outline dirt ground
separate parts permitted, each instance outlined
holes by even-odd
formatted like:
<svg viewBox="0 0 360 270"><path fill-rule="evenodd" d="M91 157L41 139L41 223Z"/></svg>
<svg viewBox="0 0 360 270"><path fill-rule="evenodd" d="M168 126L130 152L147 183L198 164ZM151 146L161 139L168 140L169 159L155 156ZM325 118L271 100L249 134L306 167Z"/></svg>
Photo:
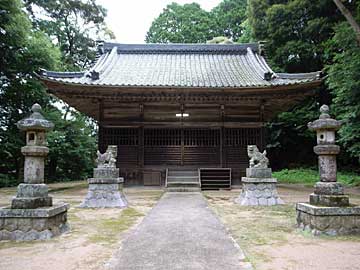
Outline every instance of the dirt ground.
<svg viewBox="0 0 360 270"><path fill-rule="evenodd" d="M312 188L306 188L299 185L282 185L278 190L281 197L286 203L285 205L269 207L247 207L234 204L233 201L239 194L240 190L225 191L219 192L204 192L210 206L218 215L242 249L249 260L253 265L255 269L262 270L349 270L360 269L360 236L344 237L315 237L310 234L298 230L295 225L295 202L308 201L308 195L312 192ZM359 189L347 189L352 203L360 204L360 194Z"/></svg>
<svg viewBox="0 0 360 270"><path fill-rule="evenodd" d="M295 202L306 201L313 188L306 188L299 185L282 185L279 189L280 196L285 200L286 204L281 206L265 207L246 207L237 205L232 202L239 194L241 190L204 192L210 206L225 224L234 238L246 254L248 260L259 270L333 270L360 269L360 237L314 237L309 234L298 231L295 225ZM125 188L125 193L130 203L130 207L124 210L118 209L100 209L96 210L76 208L86 194L86 182L74 182L63 184L54 184L50 185L54 191L50 194L58 201L70 202L71 206L68 219L71 226L71 232L48 241L35 241L24 243L0 242L0 270L11 270L47 270L52 269L63 270L107 269L107 263L120 246L120 242L126 231L134 227L154 205L162 195L163 191L159 189L137 188ZM11 198L15 193L15 188L2 188L0 192L0 206L8 205ZM351 202L360 204L360 189L347 189L351 196Z"/></svg>
<svg viewBox="0 0 360 270"><path fill-rule="evenodd" d="M106 264L119 247L119 242L124 232L141 221L144 215L149 211L162 195L162 190L140 189L125 189L126 196L130 203L130 207L124 210L120 209L84 209L76 208L85 196L87 191L85 182L77 182L69 184L54 184L49 186L57 191L51 193L55 201L64 201L70 203L71 207L68 214L68 219L72 231L59 237L46 241L33 241L24 243L4 242L0 242L0 269L3 270L54 270L82 270L95 269L97 270L106 269ZM4 189L0 189L0 206L7 205L15 192L15 188L8 188Z"/></svg>

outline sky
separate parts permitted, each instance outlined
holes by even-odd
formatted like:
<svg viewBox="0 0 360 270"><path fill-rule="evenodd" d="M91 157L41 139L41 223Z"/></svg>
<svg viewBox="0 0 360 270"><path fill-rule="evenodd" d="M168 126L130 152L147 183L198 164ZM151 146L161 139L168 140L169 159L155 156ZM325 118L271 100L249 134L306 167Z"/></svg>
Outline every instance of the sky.
<svg viewBox="0 0 360 270"><path fill-rule="evenodd" d="M221 0L97 0L97 3L100 4L107 9L108 13L107 14L106 22L108 26L114 33L116 37L116 41L120 43L144 43L146 34L151 25L152 21L159 16L163 9L170 3L175 2L182 4L195 2L199 3L202 8L209 11L221 2Z"/></svg>

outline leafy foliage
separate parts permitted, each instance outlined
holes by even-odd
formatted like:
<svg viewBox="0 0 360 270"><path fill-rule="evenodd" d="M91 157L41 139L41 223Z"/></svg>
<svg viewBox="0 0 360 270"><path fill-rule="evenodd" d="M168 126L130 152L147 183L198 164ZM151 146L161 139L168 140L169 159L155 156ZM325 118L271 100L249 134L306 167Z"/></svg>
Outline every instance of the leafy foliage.
<svg viewBox="0 0 360 270"><path fill-rule="evenodd" d="M350 95L351 89L358 87L358 79L355 67L357 63L356 58L350 59L351 55L355 55L355 51L348 51L348 47L343 45L354 37L340 29L335 32L343 33L343 37L334 34L334 27L345 20L342 15L331 0L312 1L308 0L293 0L289 1L281 0L270 1L250 0L248 8L249 20L255 40L267 40L267 55L272 66L275 70L289 72L309 72L323 69L325 65L332 63L335 58L335 64L327 69L329 85L332 89L331 93L325 86L319 90L319 95L305 100L290 111L278 115L268 127L270 154L275 162L275 168L290 167L307 164L316 164L311 146L315 143L314 134L308 134L306 123L317 118L319 114L318 110L320 105L334 103L335 117L349 121L340 131L340 142L355 158L359 150L357 142L358 124L356 110L356 106L359 101L358 95ZM354 162L342 151L341 161L345 164L352 164ZM346 4L350 10L355 11L355 0ZM337 48L328 48L331 44ZM348 106L352 102L355 107ZM332 40L338 36L337 41ZM342 53L345 48L346 53ZM342 55L337 55L340 51Z"/></svg>
<svg viewBox="0 0 360 270"><path fill-rule="evenodd" d="M245 31L249 30L244 23L246 20L246 12L247 0L224 0L210 12L204 10L196 3L180 5L176 3L169 4L163 11L153 22L146 36L145 42L150 43L203 43L216 37L225 37L234 41L238 40L242 36Z"/></svg>
<svg viewBox="0 0 360 270"><path fill-rule="evenodd" d="M26 15L22 10L22 6L20 1L3 1L0 3L1 23L1 44L0 85L0 141L2 146L0 149L0 158L2 161L0 167L0 173L14 175L18 174L22 159L20 149L23 144L23 139L15 125L15 123L27 114L31 106L35 101L44 106L49 103L49 97L45 95L45 91L33 76L33 72L41 67L50 68L55 68L59 65L60 53L43 33L38 31L31 31L31 24Z"/></svg>
<svg viewBox="0 0 360 270"><path fill-rule="evenodd" d="M290 111L279 114L272 122L267 124L268 142L267 146L272 168L296 167L300 165L315 164L316 162L316 157L313 153L313 147L316 141L314 132L309 131L307 127L307 123L317 118L319 114L318 112L319 104L316 97L311 97L301 104L297 106Z"/></svg>
<svg viewBox="0 0 360 270"><path fill-rule="evenodd" d="M70 114L70 120L66 118L68 114L52 106L56 100L48 95L40 82L34 77L34 73L41 68L52 70L57 70L71 66L74 69L79 67L85 60L77 60L76 54L81 59L86 59L90 58L87 51L82 50L84 44L80 34L70 27L70 32L75 43L70 47L60 45L68 41L51 42L52 33L63 30L58 24L59 28L54 30L51 23L47 24L43 21L33 19L33 25L26 13L20 0L5 0L0 2L0 141L1 145L0 152L0 186L6 186L16 184L22 176L23 158L20 150L24 143L24 134L17 129L16 122L28 115L32 105L36 102L42 106L50 119L55 123L55 130L49 134L50 152L45 174L52 180L77 179L82 178L88 175L93 164L93 159L96 148L94 126L87 118L76 112ZM38 4L42 4L48 7L50 13L50 7L57 9L62 4L68 13L81 15L84 23L95 23L96 12L92 9L80 11L83 6L79 1L60 2L56 1L37 1ZM69 50L73 50L75 62L66 62L66 57L70 57ZM69 25L76 25L73 17L68 15ZM71 3L75 5L65 8L66 3ZM94 1L89 1L90 5L96 6ZM64 17L59 13L59 20ZM67 141L60 144L62 139ZM87 20L88 15L91 19ZM56 19L52 18L52 22Z"/></svg>
<svg viewBox="0 0 360 270"><path fill-rule="evenodd" d="M341 143L345 151L349 153L351 157L358 159L360 162L360 48L357 44L355 34L348 24L344 22L339 24L335 29L335 35L329 42L329 51L335 51L333 58L333 63L327 67L329 76L327 80L328 85L334 96L333 103L333 108L338 118L345 122L339 132L340 136L339 142Z"/></svg>
<svg viewBox="0 0 360 270"><path fill-rule="evenodd" d="M246 14L247 4L247 0L224 0L217 6L211 11L211 13L216 23L217 35L220 36L224 36L235 41L236 41L243 36L245 27L244 23L247 19Z"/></svg>
<svg viewBox="0 0 360 270"><path fill-rule="evenodd" d="M167 6L159 16L159 17L154 20L146 36L145 42L150 43L201 43L213 38L215 34L213 30L215 25L209 13L201 9L200 5L195 3L180 5L176 3L172 3Z"/></svg>
<svg viewBox="0 0 360 270"><path fill-rule="evenodd" d="M270 1L254 0L249 0L249 19L255 39L268 41L267 48L268 56L275 67L282 71L291 72L305 72L321 70L324 65L324 56L325 43L333 34L333 27L338 21L343 19L332 0L322 0L318 1L304 0L293 0L289 1L281 0Z"/></svg>
<svg viewBox="0 0 360 270"><path fill-rule="evenodd" d="M78 70L87 67L95 59L96 49L94 38L114 38L112 32L107 29L104 19L106 15L106 10L101 6L96 4L95 0L84 1L74 0L64 0L60 1L54 0L24 0L27 9L31 16L31 19L35 28L44 32L58 45L62 53L62 60L65 65L65 70Z"/></svg>
<svg viewBox="0 0 360 270"><path fill-rule="evenodd" d="M58 176L63 180L74 180L83 179L90 175L93 167L93 162L97 148L96 143L96 135L93 131L94 127L88 121L84 116L76 112L72 113L72 119L66 121L61 113L61 112L55 109L51 109L46 115L47 119L51 120L55 125L56 129L48 134L49 153L48 160L48 180L59 180Z"/></svg>

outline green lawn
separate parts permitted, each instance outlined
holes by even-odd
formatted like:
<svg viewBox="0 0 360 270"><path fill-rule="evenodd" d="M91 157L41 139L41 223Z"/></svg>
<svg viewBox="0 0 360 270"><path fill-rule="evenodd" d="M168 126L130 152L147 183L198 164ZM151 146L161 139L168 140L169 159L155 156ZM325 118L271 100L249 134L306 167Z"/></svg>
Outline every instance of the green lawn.
<svg viewBox="0 0 360 270"><path fill-rule="evenodd" d="M279 183L303 184L308 185L312 185L319 180L319 174L317 170L311 169L300 168L298 169L284 169L280 171L273 173L273 176L278 179ZM351 186L360 186L360 175L356 173L352 172L338 172L338 181L346 185Z"/></svg>

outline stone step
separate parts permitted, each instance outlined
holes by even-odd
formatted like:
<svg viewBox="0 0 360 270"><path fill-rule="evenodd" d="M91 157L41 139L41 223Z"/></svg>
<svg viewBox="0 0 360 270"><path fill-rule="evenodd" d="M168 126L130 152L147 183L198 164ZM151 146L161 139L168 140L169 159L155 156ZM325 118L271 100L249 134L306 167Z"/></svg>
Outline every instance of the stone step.
<svg viewBox="0 0 360 270"><path fill-rule="evenodd" d="M170 192L197 192L201 191L199 178L198 171L193 169L189 170L175 170L169 169L167 175L167 185L166 190Z"/></svg>
<svg viewBox="0 0 360 270"><path fill-rule="evenodd" d="M199 182L168 182L167 185L167 187L195 187L200 187L200 186Z"/></svg>
<svg viewBox="0 0 360 270"><path fill-rule="evenodd" d="M197 170L193 171L189 171L175 170L168 170L168 176L194 176L198 177L198 172Z"/></svg>
<svg viewBox="0 0 360 270"><path fill-rule="evenodd" d="M201 188L199 187L167 187L166 190L168 192L200 192L201 190Z"/></svg>
<svg viewBox="0 0 360 270"><path fill-rule="evenodd" d="M199 180L198 176L168 176L167 180L168 184L170 182L197 182L198 184Z"/></svg>

